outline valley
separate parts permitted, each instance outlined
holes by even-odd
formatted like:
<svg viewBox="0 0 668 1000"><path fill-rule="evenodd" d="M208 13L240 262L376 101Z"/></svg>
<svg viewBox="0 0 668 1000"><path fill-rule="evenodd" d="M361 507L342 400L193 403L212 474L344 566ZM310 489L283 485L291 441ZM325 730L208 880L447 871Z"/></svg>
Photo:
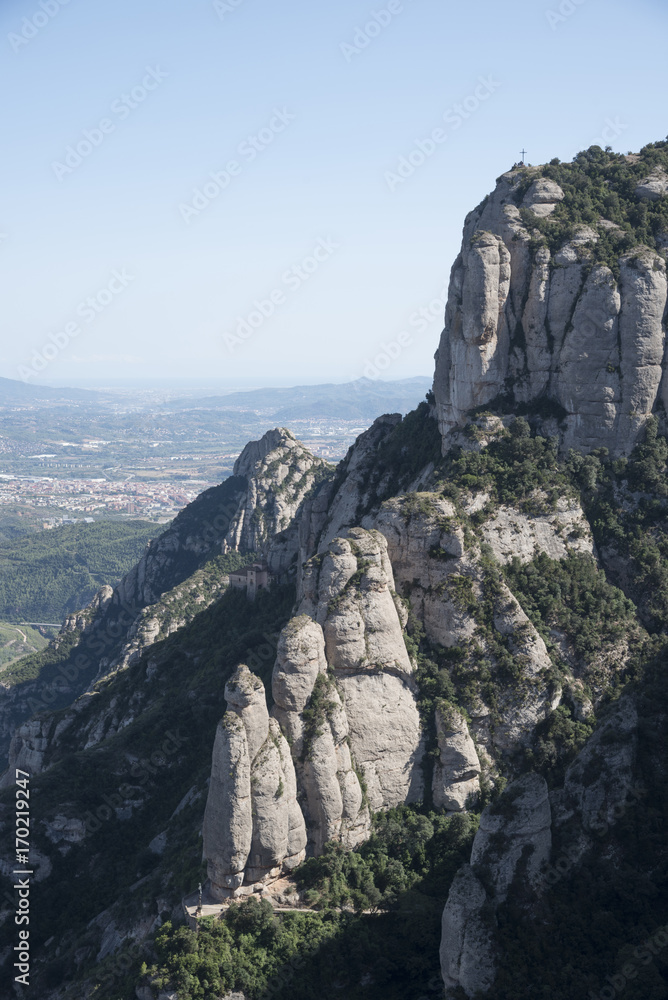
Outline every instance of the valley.
<svg viewBox="0 0 668 1000"><path fill-rule="evenodd" d="M364 379L344 385L306 386L293 389L266 389L212 396L165 399L164 390L139 389L82 393L82 398L52 398L35 387L0 379L0 529L28 530L61 523L63 518L113 518L140 517L164 524L196 496L231 474L234 462L248 440L287 420L309 450L330 462L340 461L356 438L383 411L396 409L404 414L423 397L430 380L419 378L389 384Z"/></svg>

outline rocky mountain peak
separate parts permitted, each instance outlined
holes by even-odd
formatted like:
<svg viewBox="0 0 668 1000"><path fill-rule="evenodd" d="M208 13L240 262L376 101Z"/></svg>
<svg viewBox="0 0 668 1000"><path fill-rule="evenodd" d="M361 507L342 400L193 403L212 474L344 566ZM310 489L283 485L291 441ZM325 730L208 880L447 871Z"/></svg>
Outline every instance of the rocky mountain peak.
<svg viewBox="0 0 668 1000"><path fill-rule="evenodd" d="M290 430L283 428L275 428L266 432L259 440L249 442L245 447L235 462L233 472L234 476L244 476L248 477L257 472L269 454L280 451L283 455L293 449L301 449L300 444Z"/></svg>
<svg viewBox="0 0 668 1000"><path fill-rule="evenodd" d="M436 356L434 391L444 453L457 439L457 433L478 409L512 413L518 406L535 415L547 434L558 434L564 447L588 451L605 446L613 455L627 455L638 441L652 412L664 410L668 393L665 350L665 328L668 293L665 254L668 190L666 153L651 153L633 163L594 147L571 163L515 169L499 177L495 190L466 219L461 250L452 269L444 329ZM637 201L646 201L651 223L638 224Z"/></svg>

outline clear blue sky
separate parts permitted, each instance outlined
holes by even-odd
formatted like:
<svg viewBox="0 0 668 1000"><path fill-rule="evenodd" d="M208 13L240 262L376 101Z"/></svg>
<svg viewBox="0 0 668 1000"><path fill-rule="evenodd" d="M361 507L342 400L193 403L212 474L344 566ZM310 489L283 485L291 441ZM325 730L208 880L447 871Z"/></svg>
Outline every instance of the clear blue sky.
<svg viewBox="0 0 668 1000"><path fill-rule="evenodd" d="M0 24L3 156L0 162L0 375L21 378L38 353L48 357L32 382L103 381L116 377L299 382L360 377L379 353L397 356L381 370L384 379L430 374L443 318L439 304L459 242L463 219L526 148L529 163L568 158L602 138L607 119L615 123L609 144L624 152L665 136L665 47L668 13L660 0L559 0L452 4L442 0L339 0L335 3L255 0L71 0L10 0L2 0ZM444 139L409 178L392 181L402 156L420 160L416 145L440 127ZM79 163L65 152L85 140L84 129L98 142ZM212 199L193 212L194 190L208 183ZM209 176L236 162L224 192ZM255 308L255 299L272 315L237 329ZM418 326L414 313L426 308L425 322Z"/></svg>

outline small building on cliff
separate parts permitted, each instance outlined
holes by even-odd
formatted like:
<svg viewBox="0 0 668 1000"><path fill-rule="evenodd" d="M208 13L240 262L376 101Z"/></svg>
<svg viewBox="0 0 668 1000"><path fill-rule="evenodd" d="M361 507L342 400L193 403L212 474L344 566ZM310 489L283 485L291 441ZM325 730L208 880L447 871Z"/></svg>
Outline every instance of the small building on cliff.
<svg viewBox="0 0 668 1000"><path fill-rule="evenodd" d="M265 563L254 563L239 570L229 573L229 580L230 586L246 590L249 599L254 600L259 590L268 588L271 579L268 567Z"/></svg>

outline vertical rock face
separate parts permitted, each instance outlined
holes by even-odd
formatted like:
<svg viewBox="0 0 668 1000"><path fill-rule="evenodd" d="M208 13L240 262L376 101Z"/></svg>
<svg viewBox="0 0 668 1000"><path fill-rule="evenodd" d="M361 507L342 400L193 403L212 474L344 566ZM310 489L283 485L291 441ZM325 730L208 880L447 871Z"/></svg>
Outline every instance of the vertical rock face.
<svg viewBox="0 0 668 1000"><path fill-rule="evenodd" d="M481 770L480 762L465 719L458 711L451 706L440 705L436 710L436 727L439 756L435 764L432 785L433 803L436 808L443 808L449 811L463 811L468 797L480 791L479 777Z"/></svg>
<svg viewBox="0 0 668 1000"><path fill-rule="evenodd" d="M336 840L351 848L366 838L370 827L370 816L351 757L348 720L335 683L327 674L324 637L321 627L305 614L292 620L281 633L272 684L275 705L273 713L289 740L298 777L303 809L308 821L310 852L318 855L327 841ZM311 716L306 722L303 715L304 709L310 709Z"/></svg>
<svg viewBox="0 0 668 1000"><path fill-rule="evenodd" d="M635 790L634 777L638 738L637 730L638 718L636 707L630 697L624 695L616 704L610 715L598 728L566 772L563 791L555 795L559 808L559 818L562 823L575 816L586 834L600 832L602 825L612 825L625 810L627 801Z"/></svg>
<svg viewBox="0 0 668 1000"><path fill-rule="evenodd" d="M243 665L238 668L224 690L229 709L218 726L213 753L212 770L203 828L203 856L207 862L210 893L219 899L244 892L244 887L296 866L305 857L306 835L304 820L296 798L296 779L289 747L276 720L269 718L262 682Z"/></svg>
<svg viewBox="0 0 668 1000"><path fill-rule="evenodd" d="M424 625L427 636L431 641L445 647L476 645L485 651L489 629L502 639L521 671L515 680L504 682L499 698L497 717L493 723L490 706L477 699L465 705L471 718L471 732L493 759L526 739L538 722L545 718L553 706L549 682L551 662L543 640L504 583L497 585L490 620L483 620L481 614L483 603L484 577L476 547L464 547L464 533L452 504L438 495L425 492L394 498L384 503L378 513L363 522L376 525L384 537L399 591L410 595L412 609Z"/></svg>
<svg viewBox="0 0 668 1000"><path fill-rule="evenodd" d="M519 208L527 208L537 217L546 218L565 195L550 178L536 177L522 198L527 171L517 170L501 176L493 193L466 219L461 252L452 269L444 329L436 356L434 391L444 451L452 445L454 432L465 423L471 410L504 396L506 406L546 398L564 409L563 446L587 450L605 445L615 455L630 452L658 400L667 392L660 388L665 362L665 314L668 291L665 260L652 248L640 247L619 257L619 280L606 264L591 265L589 248L607 227L581 227L552 258L546 244L531 250L532 235L520 216ZM652 197L658 183L653 180L638 196Z"/></svg>
<svg viewBox="0 0 668 1000"><path fill-rule="evenodd" d="M285 427L268 431L262 439L248 444L235 463L234 476L246 479L248 486L227 533L223 549L244 552L265 552L273 540L274 562L287 564L298 549L298 532L294 518L314 484L328 472L328 463L309 452ZM275 536L292 527L291 539L282 539L283 545L276 543ZM279 565L274 568L285 568Z"/></svg>
<svg viewBox="0 0 668 1000"><path fill-rule="evenodd" d="M9 768L0 779L0 787L14 787L17 768L26 771L32 775L38 774L42 771L44 757L49 745L49 738L52 727L51 720L32 719L20 726L12 738L9 749Z"/></svg>
<svg viewBox="0 0 668 1000"><path fill-rule="evenodd" d="M551 812L546 782L539 775L527 774L508 786L496 804L483 811L473 845L470 865L463 866L455 876L443 914L440 956L442 975L446 988L461 987L469 997L488 990L493 983L496 963L494 930L496 925L495 910L507 897L509 888L513 882L539 890L541 868L549 859L551 844ZM483 886L483 877L488 889Z"/></svg>
<svg viewBox="0 0 668 1000"><path fill-rule="evenodd" d="M300 534L302 545L302 562L307 559L316 551L323 553L334 538L345 534L345 530L355 525L357 508L368 500L370 471L374 466L379 448L401 421L401 414L385 414L376 419L370 428L359 437L341 464L342 480L337 482L337 488L328 492L326 497L319 495L307 512Z"/></svg>
<svg viewBox="0 0 668 1000"><path fill-rule="evenodd" d="M354 528L331 541L324 555L311 560L305 570L302 609L323 628L326 660L340 692L348 725L350 748L355 761L364 774L370 806L375 810L421 799L423 792L423 780L420 765L424 748L411 665L403 637L406 611L394 591L394 579L384 536L379 531Z"/></svg>
<svg viewBox="0 0 668 1000"><path fill-rule="evenodd" d="M207 871L213 893L218 896L230 895L243 884L245 867L250 851L253 825L252 816L250 773L250 762L245 728L237 713L228 712L218 725L213 751L210 784L203 825L203 856L207 863Z"/></svg>
<svg viewBox="0 0 668 1000"><path fill-rule="evenodd" d="M523 882L538 886L540 869L548 861L551 847L551 812L547 784L543 778L535 774L527 774L509 785L496 806L488 807L483 811L472 849L471 864L483 866L491 875L496 903L504 901L515 876L521 872Z"/></svg>
<svg viewBox="0 0 668 1000"><path fill-rule="evenodd" d="M468 996L487 991L494 981L495 969L493 934L495 923L485 889L469 865L465 865L457 873L452 883L442 918L442 933L440 951L441 972L446 990L460 986Z"/></svg>

